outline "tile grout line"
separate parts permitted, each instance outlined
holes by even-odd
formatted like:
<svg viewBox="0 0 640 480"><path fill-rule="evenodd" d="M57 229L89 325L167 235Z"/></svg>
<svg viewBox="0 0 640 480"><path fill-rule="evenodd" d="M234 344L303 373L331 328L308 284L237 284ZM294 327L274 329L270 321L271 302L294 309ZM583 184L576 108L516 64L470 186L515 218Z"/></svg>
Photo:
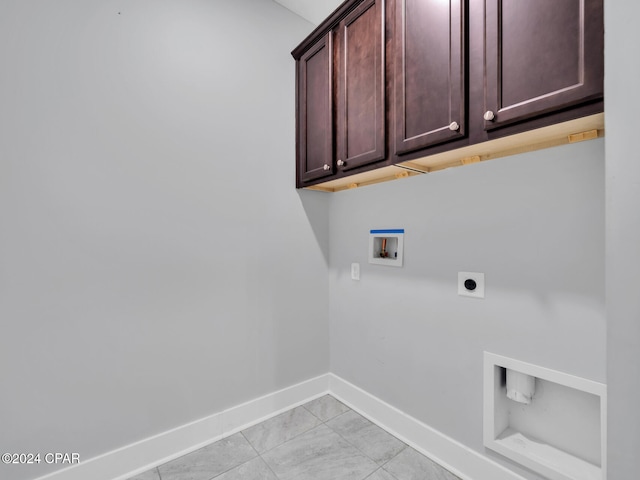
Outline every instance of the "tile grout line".
<svg viewBox="0 0 640 480"><path fill-rule="evenodd" d="M309 413L315 418L321 422L321 423L310 428L278 444L273 446L261 453L257 451L257 450L249 440L245 437L254 450L258 453L258 455L262 457L262 455L272 451L273 450L307 433L323 424L324 422L316 416L314 415L306 409L308 413ZM293 407L296 408L302 407L302 405L298 407ZM289 412L283 412L283 414ZM264 422L271 420L269 419ZM275 416L271 418L276 418ZM256 426L261 424L257 424ZM239 432L242 433L243 431Z"/></svg>
<svg viewBox="0 0 640 480"><path fill-rule="evenodd" d="M256 453L257 455L267 467L273 474L276 479L276 480L280 480L280 478L262 456L257 450L255 447L244 434L242 431L240 433L251 446Z"/></svg>
<svg viewBox="0 0 640 480"><path fill-rule="evenodd" d="M325 420L310 410L306 405L323 397L311 401L293 408L282 413L281 415L288 413L300 407L320 423L314 425L306 430L260 453L254 445L242 431L237 432L251 448L255 455L251 458L221 472L207 480L214 480L258 458L265 464L276 480L282 480L266 460L264 456L276 449L305 435L321 426L325 426L330 431L335 434L367 459L375 464L376 468L360 480L365 480L369 479L382 469L393 480L397 480L397 477L384 468L401 454L411 447L390 433L386 430L362 415L330 394L326 394L326 396L348 410L342 411ZM363 418L371 425L379 429L402 444L402 448L390 458L382 463L379 463L341 433L330 426L329 423L351 412ZM160 471L160 465L154 467L158 480L162 480L162 475ZM221 440L219 440L205 446L210 446ZM268 419L260 423L268 422L272 419ZM362 432L357 432L360 437ZM328 406L324 411L329 410ZM337 410L342 410L339 406ZM323 412L322 407L319 411Z"/></svg>
<svg viewBox="0 0 640 480"><path fill-rule="evenodd" d="M397 480L397 477L389 472L381 466L373 472L362 480L366 480L369 479L375 474L381 470L384 470L385 473L390 476L393 480Z"/></svg>
<svg viewBox="0 0 640 480"><path fill-rule="evenodd" d="M352 409L338 400L330 394L327 394L322 396L328 396L346 407L349 410L341 413L330 418L325 421L311 411L303 404L286 411L276 416L266 420L263 423L278 417L298 408L302 408L320 422L320 424L315 425L307 430L303 431L288 439L260 453L243 433L243 436L260 457L285 444L309 432L322 425L326 426L333 431L335 431L325 423L345 413L352 410ZM308 404L319 399L316 399L306 403ZM261 424L257 424L248 428L251 428ZM241 433L245 430L238 432Z"/></svg>
<svg viewBox="0 0 640 480"><path fill-rule="evenodd" d="M248 441L244 435L242 435L243 437L256 453L256 456L255 456L228 469L214 476L207 480L213 480L231 471L256 459L259 455L253 446ZM208 444L211 445L218 442L213 442L212 444Z"/></svg>
<svg viewBox="0 0 640 480"><path fill-rule="evenodd" d="M279 477L264 458L263 455L268 453L302 436L323 425L344 440L351 446L370 460L378 467L371 472L371 473L362 479L363 480L369 477L383 467L380 465L345 438L328 425L326 423L353 410L329 394L327 394L328 396L348 409L348 410L333 416L325 421L306 407L305 404L299 405L307 412L320 422L320 423L310 428L263 452L259 453L253 444L240 432L258 455L262 459L269 469L274 475L277 480L281 480Z"/></svg>
<svg viewBox="0 0 640 480"><path fill-rule="evenodd" d="M219 477L233 470L254 460L260 456L252 445L241 432L237 432L237 433L216 441L210 443L195 451L190 453L194 453L197 451L208 447L218 443L223 440L230 438L238 433L240 433L245 440L251 448L257 455L239 463L205 480L214 480ZM160 466L165 465L186 456L191 454L186 454L162 465L156 467L160 480L162 480L160 472Z"/></svg>
<svg viewBox="0 0 640 480"><path fill-rule="evenodd" d="M386 465L394 459L407 448L409 447L407 444L391 434L384 429L364 417L350 407L341 402L330 394L327 395L333 399L346 407L348 410L332 417L324 421L308 409L303 404L302 407L304 408L321 421L323 425L324 425L371 461L379 468L374 469L368 476L361 480L365 480L377 472L382 469L394 479L398 478L383 468ZM353 412L360 416L398 441L403 445L403 448L381 465L345 437L330 426L327 423L350 412Z"/></svg>
<svg viewBox="0 0 640 480"><path fill-rule="evenodd" d="M304 405L301 405L305 410L317 419L323 424L325 423L320 417L312 412L305 406L307 404L302 404ZM322 398L321 396L320 398Z"/></svg>
<svg viewBox="0 0 640 480"><path fill-rule="evenodd" d="M259 456L259 457L264 463L267 467L273 474L275 479L277 480L281 480L280 478L266 460L260 455Z"/></svg>
<svg viewBox="0 0 640 480"><path fill-rule="evenodd" d="M438 463L423 454L383 428L372 421L360 413L334 397L329 393L328 395L347 407L351 411L364 418L373 425L377 427L404 445L404 447L388 460L381 464L379 464L379 469L375 470L372 474L380 469L384 469L384 471L395 479L397 479L397 477L384 468L388 464L408 449L415 451L419 455L426 458L438 467L455 478L455 480L461 480L461 479ZM358 447L354 445L350 442L338 432L337 432L327 425L330 429L339 435L355 448L361 451ZM330 419L327 422L332 420L349 412L345 412ZM367 458L371 458L366 453L362 452ZM371 459L376 463L375 460Z"/></svg>
<svg viewBox="0 0 640 480"><path fill-rule="evenodd" d="M366 458L373 462L377 467L369 474L361 480L365 480L370 477L383 467L379 464L338 432L337 432L326 423L348 413L353 411L352 409L333 397L332 395L328 394L331 398L347 408L348 410L340 413L329 418L325 421L306 407L306 404L300 405L303 408L321 423L315 426L268 450L262 453L267 453L272 450L285 444L323 425L341 438ZM272 471L278 480L280 480L280 478L271 468L269 464L265 461L270 470ZM394 479L397 478L390 474ZM402 450L407 446L402 441L405 446ZM261 454L258 455L262 458Z"/></svg>
<svg viewBox="0 0 640 480"><path fill-rule="evenodd" d="M271 468L268 463L264 460L263 455L303 435L320 426L327 424L324 421L312 412L303 405L298 405L300 406L295 407L280 414L263 421L259 424L253 425L255 426L259 425L279 416L279 415L283 415L291 411L301 407L321 423L315 425L307 430L298 434L283 442L276 445L261 453L257 451L255 447L244 434L244 430L238 431L241 435L249 445L254 452L256 453L256 457L250 459L226 470L207 480L214 480L222 475L251 461L258 457L259 457L264 461L268 468L272 471L276 478L276 479L280 480L280 478ZM160 480L162 480L162 476L160 472L160 466L164 465L164 464L154 467ZM234 435L229 436L210 443L201 448L205 448L227 438L228 438ZM325 394L336 400L335 401L339 401L329 394ZM345 405L350 410L350 408ZM170 461L166 463L171 463ZM342 402L340 402L343 406ZM189 454L185 454L185 456ZM247 427L252 428L253 427Z"/></svg>
<svg viewBox="0 0 640 480"><path fill-rule="evenodd" d="M321 418L317 415L312 412L307 408L305 406L306 404L301 405L301 406L324 424L326 424L326 422L330 421L337 417L346 413L348 413L348 411L353 411L352 409L340 401L338 400L330 394L326 394L325 396L329 396L330 397L335 401L339 403L348 409L346 412L343 412L336 415L326 420L326 421ZM312 402L315 401L316 400L312 400ZM320 397L318 398L322 398L324 397ZM311 402L307 402L307 403L311 403Z"/></svg>
<svg viewBox="0 0 640 480"><path fill-rule="evenodd" d="M402 449L382 464L378 464L373 458L371 458L364 452L346 438L343 435L336 431L328 425L326 426L337 434L355 448L373 461L381 468L395 458L402 452L409 447L406 443L396 437L383 428L376 424L359 413L333 397L333 396L329 394L334 399L347 407L348 411L335 416L323 423L326 425L326 423L350 412L354 412L355 413L366 420L370 423L386 433L404 445Z"/></svg>
<svg viewBox="0 0 640 480"><path fill-rule="evenodd" d="M372 475L376 472L381 469L395 458L407 448L409 447L406 443L402 441L374 423L364 417L354 410L350 408L348 409L350 410L334 417L324 422L325 425L344 440L361 453L367 458L374 462L378 467L375 471L370 474L367 478ZM348 413L350 411L356 413L370 423L400 442L403 446L401 450L399 451L389 459L384 462L380 464L374 459L368 455L357 446L350 441L339 432L335 430L330 426L325 424L328 422ZM385 468L385 472L390 474ZM396 477L392 475L393 478L397 478Z"/></svg>

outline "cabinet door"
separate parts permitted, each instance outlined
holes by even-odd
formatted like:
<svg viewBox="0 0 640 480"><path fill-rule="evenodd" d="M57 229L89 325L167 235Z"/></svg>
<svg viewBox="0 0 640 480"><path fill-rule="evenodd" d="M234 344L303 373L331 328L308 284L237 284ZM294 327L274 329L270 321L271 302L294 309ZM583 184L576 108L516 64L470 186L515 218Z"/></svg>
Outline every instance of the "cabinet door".
<svg viewBox="0 0 640 480"><path fill-rule="evenodd" d="M385 130L385 32L384 21L385 15L384 0L365 0L339 24L339 32L336 38L338 55L337 74L337 165L346 170L386 159Z"/></svg>
<svg viewBox="0 0 640 480"><path fill-rule="evenodd" d="M298 90L297 95L298 109L298 175L302 182L306 182L330 175L334 173L333 156L333 135L332 106L333 102L332 71L333 58L332 45L332 34L330 32L305 52L298 62Z"/></svg>
<svg viewBox="0 0 640 480"><path fill-rule="evenodd" d="M466 127L465 110L465 44L466 40L464 6L463 0L397 0L395 18L395 77L394 81L395 153L401 154L465 136Z"/></svg>
<svg viewBox="0 0 640 480"><path fill-rule="evenodd" d="M485 108L485 126L486 130L548 112L557 111L593 99L603 97L603 0L485 0L485 42L486 47L485 68L486 89Z"/></svg>

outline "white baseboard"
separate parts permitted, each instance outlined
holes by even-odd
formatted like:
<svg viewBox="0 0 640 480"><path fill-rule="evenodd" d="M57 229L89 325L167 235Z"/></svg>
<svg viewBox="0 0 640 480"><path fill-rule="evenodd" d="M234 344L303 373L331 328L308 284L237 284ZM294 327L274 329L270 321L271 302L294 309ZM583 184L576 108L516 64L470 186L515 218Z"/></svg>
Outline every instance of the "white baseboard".
<svg viewBox="0 0 640 480"><path fill-rule="evenodd" d="M329 374L329 391L334 397L429 458L464 480L525 480L524 478L499 464L390 405L356 386L333 374Z"/></svg>
<svg viewBox="0 0 640 480"><path fill-rule="evenodd" d="M35 480L124 480L198 449L208 444L237 432L262 421L328 393L328 373L320 376L247 402L176 428L90 459L64 469L53 472Z"/></svg>
<svg viewBox="0 0 640 480"><path fill-rule="evenodd" d="M204 418L129 445L36 479L41 480L124 480L198 449L208 444L237 432L328 393L456 475L463 480L526 480L495 462L423 423L337 376L329 373L261 397Z"/></svg>

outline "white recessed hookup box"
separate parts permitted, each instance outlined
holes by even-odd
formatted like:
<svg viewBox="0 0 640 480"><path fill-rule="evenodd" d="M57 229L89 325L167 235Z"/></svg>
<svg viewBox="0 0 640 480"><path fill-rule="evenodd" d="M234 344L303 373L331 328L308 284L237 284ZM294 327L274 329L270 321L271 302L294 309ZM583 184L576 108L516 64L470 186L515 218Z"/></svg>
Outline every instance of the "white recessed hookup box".
<svg viewBox="0 0 640 480"><path fill-rule="evenodd" d="M552 480L606 480L606 402L607 396L606 385L569 374L484 351L484 446ZM517 375L534 377L534 385L524 386L532 395L530 401L522 402L509 395L509 371ZM516 389L524 385L515 384Z"/></svg>
<svg viewBox="0 0 640 480"><path fill-rule="evenodd" d="M404 229L372 229L370 232L368 262L372 264L394 266L399 267L403 267L403 249Z"/></svg>

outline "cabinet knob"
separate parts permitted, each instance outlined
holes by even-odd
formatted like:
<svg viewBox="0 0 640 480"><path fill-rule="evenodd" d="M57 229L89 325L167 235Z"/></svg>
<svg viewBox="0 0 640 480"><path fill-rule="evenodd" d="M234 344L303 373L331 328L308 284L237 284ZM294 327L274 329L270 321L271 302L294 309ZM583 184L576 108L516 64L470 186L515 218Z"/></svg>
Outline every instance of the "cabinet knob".
<svg viewBox="0 0 640 480"><path fill-rule="evenodd" d="M449 128L451 131L455 131L459 130L460 127L458 123L454 121L455 122L450 123Z"/></svg>
<svg viewBox="0 0 640 480"><path fill-rule="evenodd" d="M338 160L337 163L338 166L344 166L345 164L346 163L342 160Z"/></svg>
<svg viewBox="0 0 640 480"><path fill-rule="evenodd" d="M324 164L323 169L325 171L331 170L330 169L331 167L327 164Z"/></svg>
<svg viewBox="0 0 640 480"><path fill-rule="evenodd" d="M493 111L489 110L487 111L486 111L484 115L484 119L487 121L491 121L495 119L495 115Z"/></svg>

